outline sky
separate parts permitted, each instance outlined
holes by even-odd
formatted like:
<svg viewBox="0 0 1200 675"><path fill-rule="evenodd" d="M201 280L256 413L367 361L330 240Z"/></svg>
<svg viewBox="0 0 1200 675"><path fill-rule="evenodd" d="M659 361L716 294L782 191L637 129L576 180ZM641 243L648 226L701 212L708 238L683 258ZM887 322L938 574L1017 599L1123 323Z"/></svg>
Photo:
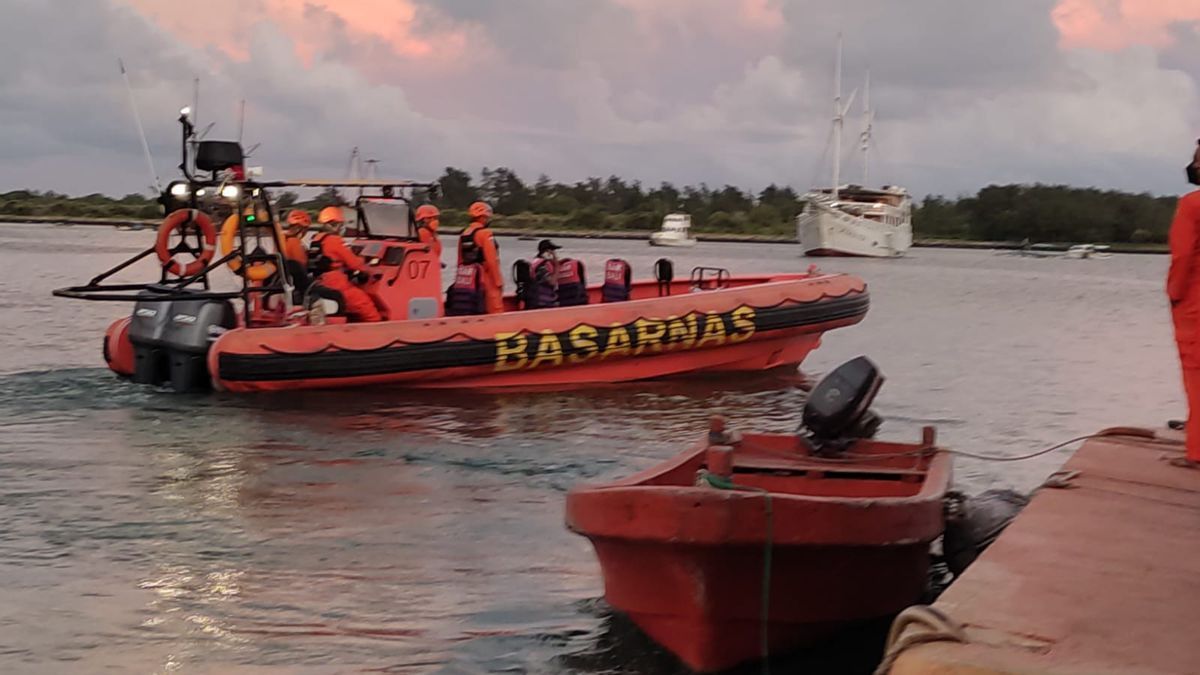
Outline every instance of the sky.
<svg viewBox="0 0 1200 675"><path fill-rule="evenodd" d="M414 0L0 0L0 189L37 188L77 194L145 192L152 183L117 60L123 58L158 172L164 181L176 176L179 107L191 103L194 77L200 79L199 121L214 139L237 138L240 101L245 100L244 142L268 178L345 177L352 147L377 160L380 176L434 180L446 168L510 167L531 183L540 173L566 182L615 175L655 185L662 181L759 189L772 182L803 188L830 182L830 141L837 34L845 35L844 89L856 95L846 120L844 180L861 181L864 166L857 145L866 72L875 119L869 182L904 185L917 194L969 194L990 183L1041 182L1177 194L1184 190L1183 169L1200 134L1200 0Z"/></svg>

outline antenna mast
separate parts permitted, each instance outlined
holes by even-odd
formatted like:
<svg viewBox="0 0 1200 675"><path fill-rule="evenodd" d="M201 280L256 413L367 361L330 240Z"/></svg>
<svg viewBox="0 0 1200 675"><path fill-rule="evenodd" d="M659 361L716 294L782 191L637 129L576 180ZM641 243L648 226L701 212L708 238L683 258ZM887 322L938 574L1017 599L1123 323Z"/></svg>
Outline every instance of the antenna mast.
<svg viewBox="0 0 1200 675"><path fill-rule="evenodd" d="M146 135L140 116L130 81L122 59L118 58L118 64L127 89L134 118L136 124L147 165L155 188L158 192L162 193L162 188L160 179L153 162Z"/></svg>
<svg viewBox="0 0 1200 675"><path fill-rule="evenodd" d="M245 99L241 99L240 104L239 118L238 135L238 142L241 143L243 139L246 105Z"/></svg>
<svg viewBox="0 0 1200 675"><path fill-rule="evenodd" d="M198 106L200 87L200 78L195 76L193 82L194 87L193 96L193 104L191 110L191 121L193 128L199 128ZM195 154L199 139L194 133L191 140L192 149L191 156L192 165L190 170L195 171ZM208 134L208 128L201 132L201 136Z"/></svg>

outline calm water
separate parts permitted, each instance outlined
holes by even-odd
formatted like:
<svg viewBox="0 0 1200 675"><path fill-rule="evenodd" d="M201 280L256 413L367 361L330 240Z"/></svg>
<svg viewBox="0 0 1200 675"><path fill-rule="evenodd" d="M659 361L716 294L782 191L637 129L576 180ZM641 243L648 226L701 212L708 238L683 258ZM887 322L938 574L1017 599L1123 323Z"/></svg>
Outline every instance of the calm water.
<svg viewBox="0 0 1200 675"><path fill-rule="evenodd" d="M103 228L0 225L0 540L0 665L5 673L24 672L577 672L667 672L671 667L604 610L599 572L588 543L562 528L563 494L575 482L623 475L671 455L702 433L708 414L721 410L744 428L791 430L804 399L794 380L773 378L654 384L563 394L475 395L467 393L327 392L248 397L171 395L119 382L103 367L99 349L103 329L128 306L51 299L51 288L79 282L149 244L152 234ZM944 445L977 452L1018 454L1115 424L1158 424L1184 409L1162 289L1166 257L1122 256L1103 261L1021 259L982 252L918 250L901 261L824 260L822 268L860 274L870 282L874 306L863 325L830 333L804 367L813 377L860 353L873 357L889 379L877 404L888 438L915 439L922 425L936 424ZM807 265L793 246L703 244L672 255L681 271L704 262L739 272L803 270ZM1067 458L1066 451L1021 465L957 461L957 482L973 492L997 485L1030 490ZM660 252L640 242L562 240L569 251L598 273L609 254L624 255L642 277ZM503 239L503 258L529 256L537 242Z"/></svg>

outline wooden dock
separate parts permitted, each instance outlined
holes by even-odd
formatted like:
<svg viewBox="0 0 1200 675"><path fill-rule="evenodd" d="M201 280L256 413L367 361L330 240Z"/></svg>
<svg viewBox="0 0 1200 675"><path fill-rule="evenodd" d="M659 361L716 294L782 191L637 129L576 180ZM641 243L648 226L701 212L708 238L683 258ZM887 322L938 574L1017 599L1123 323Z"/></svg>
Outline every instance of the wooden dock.
<svg viewBox="0 0 1200 675"><path fill-rule="evenodd" d="M943 641L912 646L902 652L891 668L892 675L968 673L973 674L1171 674L1200 673L1200 490L1200 472L1171 466L1161 458L1182 455L1183 445L1178 432L1143 430L1145 436L1115 435L1086 442L1064 468L1079 472L1072 489L1043 489L1000 537L933 606L965 628L966 643Z"/></svg>

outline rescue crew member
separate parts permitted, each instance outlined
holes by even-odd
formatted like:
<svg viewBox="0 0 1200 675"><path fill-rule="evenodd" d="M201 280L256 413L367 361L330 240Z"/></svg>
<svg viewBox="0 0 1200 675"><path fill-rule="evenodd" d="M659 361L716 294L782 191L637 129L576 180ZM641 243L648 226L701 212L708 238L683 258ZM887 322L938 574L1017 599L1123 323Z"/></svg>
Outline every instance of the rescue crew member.
<svg viewBox="0 0 1200 675"><path fill-rule="evenodd" d="M421 242L429 246L435 258L440 262L442 253L442 246L438 236L440 213L436 206L426 204L419 207L414 214L418 229L418 237Z"/></svg>
<svg viewBox="0 0 1200 675"><path fill-rule="evenodd" d="M1173 465L1191 468L1200 468L1200 287L1200 256L1197 251L1200 240L1200 189L1180 198L1169 235L1171 259L1167 281L1167 291L1171 306L1185 389L1190 414L1186 424L1186 456L1172 459ZM1186 172L1188 183L1200 186L1200 140Z"/></svg>
<svg viewBox="0 0 1200 675"><path fill-rule="evenodd" d="M322 231L314 236L312 246L323 257L326 270L321 273L319 280L321 284L342 294L345 304L345 310L352 320L363 322L377 322L383 320L372 299L365 291L352 283L347 275L346 270L366 275L369 269L364 260L347 247L341 235L345 223L341 208L336 206L325 207L319 214L318 221Z"/></svg>
<svg viewBox="0 0 1200 675"><path fill-rule="evenodd" d="M492 232L488 226L492 216L492 208L484 202L474 202L468 209L470 224L460 235L458 249L458 265L480 264L483 272L480 282L483 287L486 312L490 314L503 312L502 294L503 290L503 279L499 263L498 248L494 240Z"/></svg>
<svg viewBox="0 0 1200 675"><path fill-rule="evenodd" d="M310 278L308 274L308 260L307 249L303 239L305 235L311 226L311 217L307 211L299 209L293 209L287 214L282 253L289 276L294 288L293 304L300 304L310 284Z"/></svg>
<svg viewBox="0 0 1200 675"><path fill-rule="evenodd" d="M562 248L547 239L539 241L537 254L530 268L530 273L532 285L526 297L526 307L533 309L554 307L558 306L558 289L559 285L558 274L559 265L556 251Z"/></svg>

